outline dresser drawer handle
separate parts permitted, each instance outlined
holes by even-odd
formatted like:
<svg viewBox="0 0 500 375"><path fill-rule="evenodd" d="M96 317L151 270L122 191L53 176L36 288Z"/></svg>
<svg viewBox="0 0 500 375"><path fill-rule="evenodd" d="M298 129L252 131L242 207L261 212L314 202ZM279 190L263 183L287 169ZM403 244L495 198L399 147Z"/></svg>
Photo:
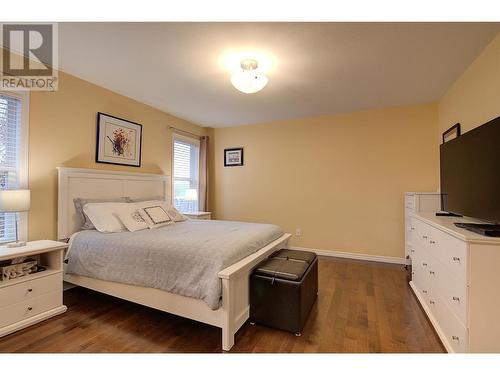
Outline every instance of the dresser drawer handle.
<svg viewBox="0 0 500 375"><path fill-rule="evenodd" d="M459 337L454 335L452 336L452 340L457 341L459 341Z"/></svg>
<svg viewBox="0 0 500 375"><path fill-rule="evenodd" d="M422 237L423 239L427 239L428 237L424 235Z"/></svg>
<svg viewBox="0 0 500 375"><path fill-rule="evenodd" d="M411 248L411 252L414 253L416 251L412 249Z"/></svg>
<svg viewBox="0 0 500 375"><path fill-rule="evenodd" d="M430 240L430 244L435 244L437 242Z"/></svg>
<svg viewBox="0 0 500 375"><path fill-rule="evenodd" d="M428 293L427 290L422 290L423 293L426 294Z"/></svg>
<svg viewBox="0 0 500 375"><path fill-rule="evenodd" d="M426 263L422 263L422 265L426 267L428 264Z"/></svg>
<svg viewBox="0 0 500 375"><path fill-rule="evenodd" d="M430 271L429 272L431 275L435 275L435 272L434 271Z"/></svg>
<svg viewBox="0 0 500 375"><path fill-rule="evenodd" d="M458 297L453 296L453 298L452 296L453 301L457 301L458 303L460 300L460 298Z"/></svg>
<svg viewBox="0 0 500 375"><path fill-rule="evenodd" d="M429 303L431 304L435 304L435 301L430 300Z"/></svg>
<svg viewBox="0 0 500 375"><path fill-rule="evenodd" d="M32 292L33 290L34 289L31 288L27 289L27 292Z"/></svg>
<svg viewBox="0 0 500 375"><path fill-rule="evenodd" d="M458 262L460 262L460 258L458 257L453 257L453 259L452 257L453 261Z"/></svg>
<svg viewBox="0 0 500 375"><path fill-rule="evenodd" d="M28 311L32 311L33 309L30 305L27 309Z"/></svg>
<svg viewBox="0 0 500 375"><path fill-rule="evenodd" d="M416 229L413 227L410 228L412 231Z"/></svg>

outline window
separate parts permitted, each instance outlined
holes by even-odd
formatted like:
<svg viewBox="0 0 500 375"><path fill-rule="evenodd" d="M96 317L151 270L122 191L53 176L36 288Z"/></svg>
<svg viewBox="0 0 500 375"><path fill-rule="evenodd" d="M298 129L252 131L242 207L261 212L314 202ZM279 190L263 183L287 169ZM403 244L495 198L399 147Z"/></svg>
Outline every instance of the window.
<svg viewBox="0 0 500 375"><path fill-rule="evenodd" d="M4 190L9 189L27 188L27 134L29 93L21 94L7 93L0 92L0 189ZM16 220L16 213L0 213L0 242L9 242L15 240ZM27 238L27 214L22 212L19 216L19 238L22 240Z"/></svg>
<svg viewBox="0 0 500 375"><path fill-rule="evenodd" d="M174 134L173 141L173 204L180 212L198 212L199 184L199 152L200 144L199 140Z"/></svg>

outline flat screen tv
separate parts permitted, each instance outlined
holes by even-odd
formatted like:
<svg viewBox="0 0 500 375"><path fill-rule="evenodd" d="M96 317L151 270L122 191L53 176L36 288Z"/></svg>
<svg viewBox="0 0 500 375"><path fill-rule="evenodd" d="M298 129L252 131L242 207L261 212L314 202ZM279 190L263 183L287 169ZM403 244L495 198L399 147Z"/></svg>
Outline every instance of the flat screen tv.
<svg viewBox="0 0 500 375"><path fill-rule="evenodd" d="M500 223L500 117L467 132L456 138L445 143L440 146L440 164L441 192L443 193L442 210L461 215L479 219L493 223Z"/></svg>

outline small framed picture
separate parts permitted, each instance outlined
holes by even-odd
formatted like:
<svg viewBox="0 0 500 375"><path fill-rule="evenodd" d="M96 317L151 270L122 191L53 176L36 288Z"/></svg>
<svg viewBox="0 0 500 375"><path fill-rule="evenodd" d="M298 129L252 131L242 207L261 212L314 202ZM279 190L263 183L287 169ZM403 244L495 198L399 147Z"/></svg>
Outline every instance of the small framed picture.
<svg viewBox="0 0 500 375"><path fill-rule="evenodd" d="M224 149L224 165L225 167L238 166L243 166L243 148L231 148L229 149Z"/></svg>
<svg viewBox="0 0 500 375"><path fill-rule="evenodd" d="M460 136L461 134L461 130L460 123L458 123L456 124L447 130L442 134L442 138L443 144Z"/></svg>
<svg viewBox="0 0 500 375"><path fill-rule="evenodd" d="M97 119L96 163L104 163L140 167L141 159L142 125L137 123L106 114L98 112Z"/></svg>

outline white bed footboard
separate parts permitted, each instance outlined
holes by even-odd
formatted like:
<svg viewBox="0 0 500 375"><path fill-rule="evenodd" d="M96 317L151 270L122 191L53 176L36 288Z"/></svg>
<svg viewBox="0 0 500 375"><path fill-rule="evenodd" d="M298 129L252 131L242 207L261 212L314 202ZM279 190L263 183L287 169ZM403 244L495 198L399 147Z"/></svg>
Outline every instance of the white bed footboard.
<svg viewBox="0 0 500 375"><path fill-rule="evenodd" d="M230 350L234 343L234 335L249 317L249 276L255 266L262 260L266 258L276 250L286 246L291 234L283 234L281 237L261 249L257 252L249 256L219 272L218 275L222 280L222 308L223 312L222 337L222 348L226 351Z"/></svg>

